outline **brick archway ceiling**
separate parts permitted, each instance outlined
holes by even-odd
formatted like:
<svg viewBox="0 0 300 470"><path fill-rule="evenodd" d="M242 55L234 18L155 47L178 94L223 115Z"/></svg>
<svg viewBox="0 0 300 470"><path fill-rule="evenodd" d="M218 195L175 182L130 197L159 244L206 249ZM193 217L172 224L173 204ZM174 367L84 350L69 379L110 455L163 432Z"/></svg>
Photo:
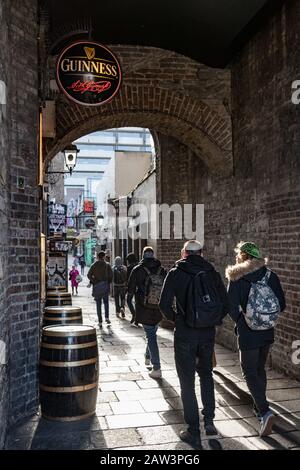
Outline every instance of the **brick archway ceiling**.
<svg viewBox="0 0 300 470"><path fill-rule="evenodd" d="M95 40L104 43L140 45L160 48L170 50L182 54L207 65L215 67L225 67L232 59L234 55L257 30L259 26L284 0L187 0L111 0L104 2L97 0L91 0L86 4L80 0L40 0L42 7L46 10L50 20L50 37L52 45L60 47L64 44L58 40L64 30L67 39L70 28L79 32L89 31Z"/></svg>
<svg viewBox="0 0 300 470"><path fill-rule="evenodd" d="M123 84L117 96L108 104L95 108L82 107L71 102L60 93L56 93L56 122L57 134L56 139L48 139L46 143L46 152L47 160L52 158L69 143L82 136L98 130L126 126L135 126L146 127L174 137L194 151L213 174L230 174L232 170L232 143L230 114L226 106L230 101L230 71L212 69L173 52L152 48L128 46L110 46L120 61L123 72ZM49 67L52 74L54 70L54 60L50 59Z"/></svg>

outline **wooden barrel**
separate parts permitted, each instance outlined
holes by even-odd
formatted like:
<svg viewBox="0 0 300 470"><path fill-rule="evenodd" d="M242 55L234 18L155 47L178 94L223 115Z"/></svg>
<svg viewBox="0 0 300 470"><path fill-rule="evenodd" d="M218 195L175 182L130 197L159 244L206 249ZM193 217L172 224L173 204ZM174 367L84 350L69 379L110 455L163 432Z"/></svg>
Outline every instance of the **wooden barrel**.
<svg viewBox="0 0 300 470"><path fill-rule="evenodd" d="M58 324L64 325L71 324L82 324L82 310L80 307L72 306L58 306L46 307L44 311L43 326L52 326Z"/></svg>
<svg viewBox="0 0 300 470"><path fill-rule="evenodd" d="M64 326L58 325L43 328L40 358L40 366L39 370L41 411L44 418L60 421L74 421L84 419L94 414L96 406L98 386L98 348L95 328L85 325Z"/></svg>
<svg viewBox="0 0 300 470"><path fill-rule="evenodd" d="M47 293L51 293L55 292L53 293L62 292L67 292L67 290L65 286L57 286L55 287L48 287L47 289Z"/></svg>
<svg viewBox="0 0 300 470"><path fill-rule="evenodd" d="M71 293L65 292L51 292L47 293L46 303L46 307L51 306L57 306L72 305L72 298Z"/></svg>

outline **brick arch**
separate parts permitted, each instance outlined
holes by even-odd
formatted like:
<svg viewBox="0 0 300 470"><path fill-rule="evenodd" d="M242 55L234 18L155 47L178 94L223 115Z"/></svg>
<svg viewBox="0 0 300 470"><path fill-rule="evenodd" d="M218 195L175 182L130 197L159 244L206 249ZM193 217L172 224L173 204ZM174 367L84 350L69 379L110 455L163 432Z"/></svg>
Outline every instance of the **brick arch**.
<svg viewBox="0 0 300 470"><path fill-rule="evenodd" d="M129 126L147 127L173 137L193 150L204 162L213 174L230 174L232 167L232 148L231 119L224 106L224 101L231 99L228 95L230 76L227 71L212 69L176 53L153 48L134 46L109 46L119 58L123 72L123 83L117 96L109 103L101 107L95 108L82 107L71 102L59 92L56 96L56 115L57 135L55 140L47 140L46 145L47 161L54 157L66 144L93 131L116 127Z"/></svg>

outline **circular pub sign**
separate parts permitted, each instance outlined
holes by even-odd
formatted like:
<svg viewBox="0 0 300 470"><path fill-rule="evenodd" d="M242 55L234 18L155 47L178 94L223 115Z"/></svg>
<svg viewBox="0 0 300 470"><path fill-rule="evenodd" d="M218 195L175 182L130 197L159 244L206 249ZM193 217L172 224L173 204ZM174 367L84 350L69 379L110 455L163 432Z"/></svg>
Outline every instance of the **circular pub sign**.
<svg viewBox="0 0 300 470"><path fill-rule="evenodd" d="M95 220L94 220L90 218L86 220L85 223L85 227L89 229L91 229L95 227Z"/></svg>
<svg viewBox="0 0 300 470"><path fill-rule="evenodd" d="M67 97L78 104L86 106L97 106L105 104L113 98L119 90L121 82L121 68L114 54L106 47L98 43L89 41L78 41L66 47L59 56L57 62L57 81L60 88Z"/></svg>

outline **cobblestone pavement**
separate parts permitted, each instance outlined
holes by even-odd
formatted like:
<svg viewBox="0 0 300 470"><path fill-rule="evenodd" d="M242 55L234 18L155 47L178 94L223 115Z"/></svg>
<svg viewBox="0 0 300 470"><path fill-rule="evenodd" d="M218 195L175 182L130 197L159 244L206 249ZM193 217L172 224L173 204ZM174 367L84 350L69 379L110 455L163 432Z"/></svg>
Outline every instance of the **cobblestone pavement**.
<svg viewBox="0 0 300 470"><path fill-rule="evenodd" d="M111 328L104 327L101 333L98 327L95 304L91 297L91 290L86 287L86 280L79 290L79 295L73 299L73 304L83 307L84 323L97 327L100 359L100 373L98 399L95 417L80 422L62 423L48 421L37 415L19 424L9 431L6 449L64 450L69 449L183 450L191 448L179 440L178 432L185 427L182 412L179 384L174 364L172 331L160 328L158 333L163 375L163 380L157 381L149 378L147 368L144 364L145 341L142 328L133 328L130 324L130 316L127 311L125 320L116 319L113 301L110 305ZM253 415L247 389L241 375L237 354L217 345L216 349L218 365L214 372L216 388L216 426L219 432L218 440L223 449L255 450L260 449L300 449L300 383L286 378L273 371L269 371L268 396L272 408L277 416L273 434L263 439L258 437L258 421ZM202 431L203 447L209 451L217 441L209 441ZM197 392L200 409L201 405L199 389L197 384Z"/></svg>

